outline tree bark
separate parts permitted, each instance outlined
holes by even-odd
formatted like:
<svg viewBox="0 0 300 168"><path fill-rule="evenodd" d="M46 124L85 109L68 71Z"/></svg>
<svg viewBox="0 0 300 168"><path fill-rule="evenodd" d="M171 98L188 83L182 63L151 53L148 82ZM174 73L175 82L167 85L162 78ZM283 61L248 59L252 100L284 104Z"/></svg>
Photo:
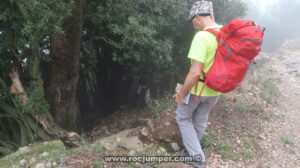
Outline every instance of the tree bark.
<svg viewBox="0 0 300 168"><path fill-rule="evenodd" d="M51 112L56 123L63 128L67 130L76 130L76 114L78 109L77 104L77 96L76 94L79 75L79 59L81 44L81 36L83 20L83 10L84 0L76 0L74 6L71 16L64 20L63 26L64 34L56 34L51 36L51 59L52 59L50 67L49 76L50 79L46 85L46 97L51 108Z"/></svg>

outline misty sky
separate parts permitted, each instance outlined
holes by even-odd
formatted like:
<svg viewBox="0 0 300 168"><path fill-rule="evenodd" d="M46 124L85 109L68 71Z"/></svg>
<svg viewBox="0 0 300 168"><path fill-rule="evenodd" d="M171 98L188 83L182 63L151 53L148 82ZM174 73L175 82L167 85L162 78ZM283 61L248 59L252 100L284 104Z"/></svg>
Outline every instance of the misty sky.
<svg viewBox="0 0 300 168"><path fill-rule="evenodd" d="M279 1L281 0L243 0L249 4L249 10L254 11L252 10L257 10L258 7L260 11L259 12L260 16L263 16L268 14L268 10L270 10L272 8L277 8L279 4Z"/></svg>
<svg viewBox="0 0 300 168"><path fill-rule="evenodd" d="M272 16L272 11L275 11L279 9L280 7L280 3L284 2L289 3L289 1L299 1L300 3L300 0L242 0L248 4L248 12L250 15L250 16L254 14L255 13L257 13L256 17L268 17Z"/></svg>
<svg viewBox="0 0 300 168"><path fill-rule="evenodd" d="M248 6L248 10L245 19L249 19L253 20L264 27L266 27L265 39L263 48L267 51L273 51L280 46L281 43L285 40L293 38L299 38L300 32L300 0L243 0Z"/></svg>

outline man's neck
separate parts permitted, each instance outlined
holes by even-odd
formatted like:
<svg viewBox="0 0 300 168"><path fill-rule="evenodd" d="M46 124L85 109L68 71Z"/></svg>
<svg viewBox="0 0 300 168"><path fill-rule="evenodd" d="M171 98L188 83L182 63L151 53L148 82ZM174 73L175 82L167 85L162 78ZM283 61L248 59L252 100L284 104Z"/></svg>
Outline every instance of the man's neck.
<svg viewBox="0 0 300 168"><path fill-rule="evenodd" d="M203 24L204 28L203 29L210 26L218 26L218 24L210 18L206 18L204 19L203 20Z"/></svg>

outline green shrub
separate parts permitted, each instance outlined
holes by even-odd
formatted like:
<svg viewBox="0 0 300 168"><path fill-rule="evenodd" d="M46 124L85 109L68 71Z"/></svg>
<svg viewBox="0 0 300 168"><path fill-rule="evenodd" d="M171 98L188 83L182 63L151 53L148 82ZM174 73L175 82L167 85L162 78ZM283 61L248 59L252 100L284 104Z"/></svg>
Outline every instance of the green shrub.
<svg viewBox="0 0 300 168"><path fill-rule="evenodd" d="M100 167L104 165L104 163L100 161L95 161L91 164L96 167Z"/></svg>
<svg viewBox="0 0 300 168"><path fill-rule="evenodd" d="M245 103L246 102L241 101L237 101L234 105L234 110L235 110L241 113L244 113L248 112L249 108L248 107Z"/></svg>
<svg viewBox="0 0 300 168"><path fill-rule="evenodd" d="M32 112L33 108L37 109L38 112L40 108L43 113L46 114L48 113L48 107L45 101L42 97L40 90L35 89L30 92L29 98L28 105L24 105L18 97L9 93L8 88L4 88L7 86L2 86L0 89L1 96L0 94L0 156L8 154L16 149L21 146L24 146L35 141L40 140L49 140L50 137L41 129L36 121L32 119L31 115L28 113Z"/></svg>
<svg viewBox="0 0 300 168"><path fill-rule="evenodd" d="M214 135L210 133L205 135L204 135L202 139L201 140L201 146L206 150L212 149L214 148L217 141L217 137Z"/></svg>
<svg viewBox="0 0 300 168"><path fill-rule="evenodd" d="M294 142L293 141L286 137L281 137L280 140L281 142L287 145L289 145L293 146L294 144Z"/></svg>
<svg viewBox="0 0 300 168"><path fill-rule="evenodd" d="M254 156L253 152L250 150L244 149L242 149L237 152L239 153L237 153L240 159L252 159Z"/></svg>
<svg viewBox="0 0 300 168"><path fill-rule="evenodd" d="M280 94L279 90L275 84L275 83L279 83L278 82L276 79L272 78L269 78L262 81L262 88L263 88L261 93L261 97L268 103L271 104L276 102L276 99Z"/></svg>
<svg viewBox="0 0 300 168"><path fill-rule="evenodd" d="M147 107L149 111L152 115L156 116L160 115L163 111L170 109L171 110L175 110L176 106L176 104L174 98L173 99L172 94L165 94L162 98L154 99L151 100L147 106Z"/></svg>

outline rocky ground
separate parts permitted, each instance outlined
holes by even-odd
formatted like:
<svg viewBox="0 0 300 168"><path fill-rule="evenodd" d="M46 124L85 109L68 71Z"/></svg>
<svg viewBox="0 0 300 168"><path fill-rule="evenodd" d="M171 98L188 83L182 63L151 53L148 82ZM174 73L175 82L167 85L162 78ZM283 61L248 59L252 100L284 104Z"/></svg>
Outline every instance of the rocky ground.
<svg viewBox="0 0 300 168"><path fill-rule="evenodd" d="M262 148L261 157L258 158L260 164L258 166L262 167L283 168L299 168L300 166L300 102L300 47L299 49L300 40L294 40L284 43L283 45L278 51L271 55L273 57L272 62L273 62L271 68L275 70L276 74L280 81L277 86L281 94L278 97L278 101L272 108L273 112L281 118L274 119L270 122L266 123L264 126L263 134L265 138L261 140L259 144Z"/></svg>
<svg viewBox="0 0 300 168"><path fill-rule="evenodd" d="M208 130L202 142L207 158L207 168L300 168L300 74L300 39L287 41L276 52L268 54L263 53L258 57L257 62L250 71L242 86L233 92L222 96L219 103L211 110ZM174 108L166 110L157 117L144 110L132 110L123 107L115 114L99 121L99 125L94 127L92 131L85 134L85 140L80 147L73 149L66 149L60 141L45 142L33 144L27 147L22 147L15 153L0 159L0 167L22 167L45 168L56 167L85 168L92 167L121 168L125 167L150 168L154 167L159 168L167 167L172 168L191 168L191 166L179 162L173 163L167 162L142 164L138 162L123 163L119 162L109 163L102 160L106 156L139 156L143 155L150 156L176 156L182 148L181 138L175 120Z"/></svg>

